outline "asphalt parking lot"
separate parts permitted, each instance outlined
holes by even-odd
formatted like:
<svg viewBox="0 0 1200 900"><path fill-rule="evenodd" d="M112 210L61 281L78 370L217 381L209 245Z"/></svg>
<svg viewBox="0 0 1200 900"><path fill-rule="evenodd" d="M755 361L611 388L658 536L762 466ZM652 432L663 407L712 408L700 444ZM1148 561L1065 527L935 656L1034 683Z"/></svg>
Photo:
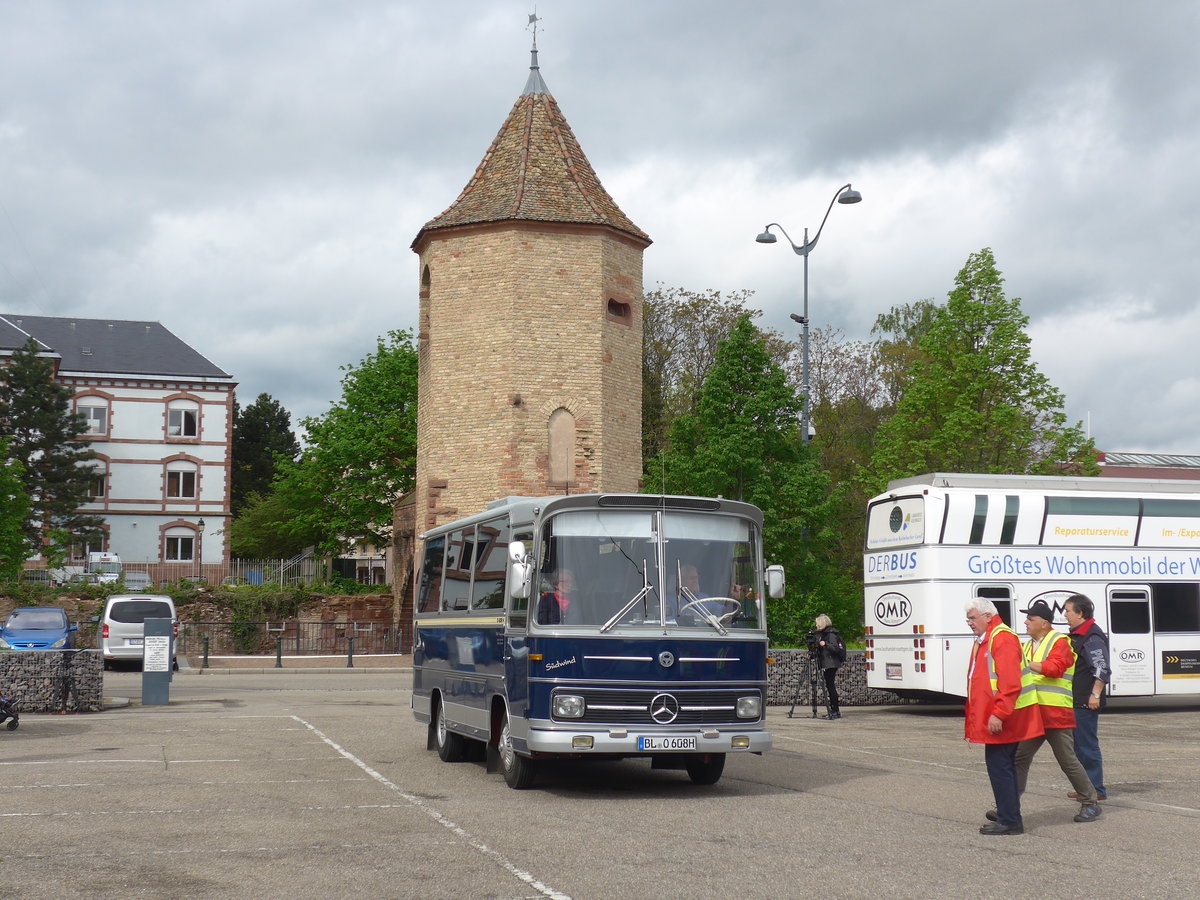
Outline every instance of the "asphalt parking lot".
<svg viewBox="0 0 1200 900"><path fill-rule="evenodd" d="M1026 835L982 838L977 831L990 800L981 752L961 741L961 717L955 708L848 708L839 722L785 717L786 709L770 710L777 749L762 757L732 757L718 786L698 788L683 773L651 771L644 761L549 766L533 791L513 792L479 763L441 764L409 713L408 672L386 669L178 673L166 706L141 706L139 672L108 673L104 693L129 704L93 715L23 716L17 732L0 732L0 873L0 897L324 898L333 897L829 897L1029 896L1067 892L1104 897L1194 897L1200 836L1200 703L1159 701L1106 714L1100 729L1112 795L1099 822L1074 825L1067 784L1046 749L1035 762L1025 803Z"/></svg>

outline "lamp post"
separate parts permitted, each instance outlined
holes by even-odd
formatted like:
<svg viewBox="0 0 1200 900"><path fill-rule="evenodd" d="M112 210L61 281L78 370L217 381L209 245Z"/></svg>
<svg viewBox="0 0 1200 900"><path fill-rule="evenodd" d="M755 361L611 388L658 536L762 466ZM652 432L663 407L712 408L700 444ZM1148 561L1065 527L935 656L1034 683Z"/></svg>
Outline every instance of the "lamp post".
<svg viewBox="0 0 1200 900"><path fill-rule="evenodd" d="M777 223L768 224L756 238L758 243L775 243L777 239L770 229L775 228L784 235L794 252L804 258L803 293L803 315L790 314L790 318L802 326L802 419L801 423L802 441L806 446L810 438L809 330L808 273L808 257L817 244L824 226L835 202L842 204L853 204L862 201L862 195L848 183L837 190L814 237L810 241L805 227L803 243L798 245L792 241L782 226Z"/></svg>
<svg viewBox="0 0 1200 900"><path fill-rule="evenodd" d="M198 566L196 573L198 575L202 573L203 560L202 559L202 542L205 524L204 519L200 518L197 523L197 544L196 551L194 555Z"/></svg>

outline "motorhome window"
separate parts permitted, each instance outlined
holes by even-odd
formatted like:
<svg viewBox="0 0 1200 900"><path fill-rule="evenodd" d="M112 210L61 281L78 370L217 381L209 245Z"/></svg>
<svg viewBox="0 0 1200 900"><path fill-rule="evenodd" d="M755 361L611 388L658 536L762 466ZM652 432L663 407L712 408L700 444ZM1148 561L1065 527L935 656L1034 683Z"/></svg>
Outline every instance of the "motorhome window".
<svg viewBox="0 0 1200 900"><path fill-rule="evenodd" d="M1019 508L1019 497L1010 495L1005 498L1005 514L999 544L1004 545L1011 545L1014 541L1017 524Z"/></svg>
<svg viewBox="0 0 1200 900"><path fill-rule="evenodd" d="M476 531L472 595L472 609L501 609L504 604L504 591L509 541L509 526L506 518L480 523Z"/></svg>
<svg viewBox="0 0 1200 900"><path fill-rule="evenodd" d="M1143 503L1143 515L1148 517L1191 518L1200 518L1200 501L1194 500L1154 499L1145 499Z"/></svg>
<svg viewBox="0 0 1200 900"><path fill-rule="evenodd" d="M1110 598L1110 613L1111 629L1114 633L1129 634L1146 634L1150 632L1150 609L1148 599L1144 593L1140 592L1114 592Z"/></svg>
<svg viewBox="0 0 1200 900"><path fill-rule="evenodd" d="M1160 632L1200 632L1200 587L1194 583L1163 583L1152 586L1155 631Z"/></svg>
<svg viewBox="0 0 1200 900"><path fill-rule="evenodd" d="M1046 497L1046 511L1048 515L1099 516L1120 516L1135 517L1139 515L1140 501L1135 498L1091 497Z"/></svg>
<svg viewBox="0 0 1200 900"><path fill-rule="evenodd" d="M448 535L443 576L441 608L443 612L466 611L469 607L471 570L473 563L474 537L474 527L455 531Z"/></svg>
<svg viewBox="0 0 1200 900"><path fill-rule="evenodd" d="M976 597L990 599L996 608L999 616L1003 623L1012 627L1013 617L1012 613L1012 588L1005 586L977 586L975 592Z"/></svg>
<svg viewBox="0 0 1200 900"><path fill-rule="evenodd" d="M988 495L976 495L975 500L975 510L969 538L969 544L980 544L982 543L986 522L988 506Z"/></svg>
<svg viewBox="0 0 1200 900"><path fill-rule="evenodd" d="M421 573L420 594L417 606L419 612L425 613L438 611L440 605L441 589L443 577L443 557L445 545L445 536L436 536L426 541Z"/></svg>

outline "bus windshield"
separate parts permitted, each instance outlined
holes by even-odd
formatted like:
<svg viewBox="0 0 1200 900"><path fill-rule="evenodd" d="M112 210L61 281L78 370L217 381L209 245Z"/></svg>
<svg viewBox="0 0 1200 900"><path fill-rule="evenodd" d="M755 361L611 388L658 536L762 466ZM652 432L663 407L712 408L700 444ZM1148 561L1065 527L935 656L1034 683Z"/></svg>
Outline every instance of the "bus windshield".
<svg viewBox="0 0 1200 900"><path fill-rule="evenodd" d="M541 547L535 620L538 625L572 625L609 630L616 627L641 626L711 629L724 634L730 629L761 629L761 586L757 579L758 539L754 524L742 518L667 510L595 509L560 513L546 524Z"/></svg>

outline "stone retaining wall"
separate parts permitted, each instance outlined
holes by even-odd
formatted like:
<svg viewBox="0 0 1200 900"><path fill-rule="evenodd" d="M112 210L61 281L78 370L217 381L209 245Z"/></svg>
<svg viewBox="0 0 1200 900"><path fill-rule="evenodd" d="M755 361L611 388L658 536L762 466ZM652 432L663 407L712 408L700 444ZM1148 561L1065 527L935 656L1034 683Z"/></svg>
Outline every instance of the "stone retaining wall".
<svg viewBox="0 0 1200 900"><path fill-rule="evenodd" d="M807 650L772 649L768 654L776 661L768 667L768 705L790 705L799 686L799 706L811 705L810 683L811 671ZM891 692L867 688L864 651L849 650L845 664L839 671L836 682L841 706L900 704L913 702L899 698ZM824 681L822 673L817 672L820 703L824 708Z"/></svg>
<svg viewBox="0 0 1200 900"><path fill-rule="evenodd" d="M97 712L103 709L103 666L100 654L97 650L0 651L0 692L19 701L18 713L79 712Z"/></svg>

